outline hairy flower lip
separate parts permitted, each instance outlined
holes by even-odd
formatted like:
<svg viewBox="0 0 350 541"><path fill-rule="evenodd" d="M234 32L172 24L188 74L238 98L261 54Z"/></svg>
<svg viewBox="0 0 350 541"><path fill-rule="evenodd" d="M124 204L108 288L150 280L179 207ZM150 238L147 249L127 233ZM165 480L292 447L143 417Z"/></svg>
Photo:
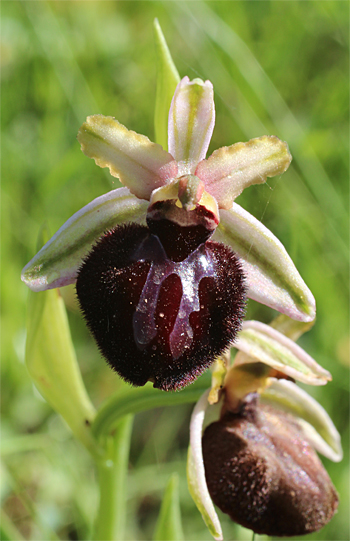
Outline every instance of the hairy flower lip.
<svg viewBox="0 0 350 541"><path fill-rule="evenodd" d="M220 523L208 491L205 478L202 448L202 430L209 424L216 421L220 418L220 414L226 406L227 399L233 393L236 397L243 397L258 391L261 403L274 408L278 411L285 412L297 421L302 438L311 445L314 449L334 462L339 462L343 457L339 434L329 416L320 404L313 398L291 381L269 377L269 365L266 366L265 377L261 369L254 375L254 366L244 353L240 350L236 356L238 372L242 367L242 360L246 362L245 366L250 368L240 381L238 374L230 378L226 377L235 370L236 360L225 377L224 365L230 358L229 354L221 361L213 375L212 390L204 393L193 410L190 425L190 445L188 455L188 470L187 474L190 492L204 520L215 539L221 532ZM272 322L272 327L261 324L263 329L269 327L276 340L275 349L281 343L285 346L290 348L293 356L296 350L291 340L286 342L285 337L276 329L280 328L295 339L310 328L308 323L296 324L285 317L281 316ZM244 322L242 335L245 327L255 328L257 322ZM298 356L301 360L305 359L308 365L307 354L304 352ZM221 394L222 400L218 400L218 389L225 390ZM288 366L279 369L288 374ZM243 344L239 338L236 344L238 348ZM309 381L312 385L316 383Z"/></svg>
<svg viewBox="0 0 350 541"><path fill-rule="evenodd" d="M215 151L209 158L205 159L215 120L213 89L210 82L197 79L191 82L186 76L179 84L174 95L169 116L169 152L142 135L129 130L113 118L100 115L90 115L79 131L78 138L83 152L102 167L108 167L112 175L118 177L127 188L121 188L99 197L72 216L33 259L23 269L21 278L34 292L75 283L79 266L97 240L108 230L121 223L129 221L145 223L148 207L158 190L167 189L181 177L194 174L204 186L206 198L202 205L213 214L213 220L206 223L206 227L215 231L213 239L229 245L240 257L248 283L248 296L296 319L310 322L315 316L315 301L280 242L260 223L233 201L243 189L254 183L264 182L268 176L279 174L286 170L291 160L287 145L274 136L264 136ZM176 196L190 215L197 195L184 196L181 185Z"/></svg>
<svg viewBox="0 0 350 541"><path fill-rule="evenodd" d="M102 354L111 366L126 382L139 386L152 379L155 387L165 391L179 390L196 379L235 339L245 313L245 282L238 259L230 249L218 243L208 241L178 258L178 243L170 245L169 252L158 237L152 233L148 227L134 224L124 224L107 233L94 247L80 268L76 286L77 296L83 316ZM188 238L179 238L179 244L187 246Z"/></svg>
<svg viewBox="0 0 350 541"><path fill-rule="evenodd" d="M227 412L220 420L210 424L205 430L202 440L206 480L213 499L220 509L229 515L232 520L260 534L275 536L288 536L301 535L321 529L332 517L338 505L337 494L327 473L315 452L303 436L301 428L296 420L283 411L261 404L257 394L249 395L237 413Z"/></svg>

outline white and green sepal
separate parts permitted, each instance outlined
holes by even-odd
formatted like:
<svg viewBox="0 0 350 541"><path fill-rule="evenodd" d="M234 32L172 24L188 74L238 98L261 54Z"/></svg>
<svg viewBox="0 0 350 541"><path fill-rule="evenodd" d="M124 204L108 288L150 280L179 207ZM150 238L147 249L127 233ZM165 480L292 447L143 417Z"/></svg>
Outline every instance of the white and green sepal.
<svg viewBox="0 0 350 541"><path fill-rule="evenodd" d="M239 367L243 365L260 362L285 375L303 383L314 385L323 385L332 379L330 373L322 367L296 343L270 326L257 321L246 321L243 324L237 340L234 345L241 352L235 357L234 367Z"/></svg>
<svg viewBox="0 0 350 541"><path fill-rule="evenodd" d="M208 399L209 393L208 389L198 401L192 413L190 425L190 444L188 452L187 469L187 476L189 491L196 505L202 516L205 523L215 540L219 541L223 540L222 528L209 493L206 482L202 448L202 437L203 425L206 411L209 405Z"/></svg>
<svg viewBox="0 0 350 541"><path fill-rule="evenodd" d="M234 202L230 210L220 209L220 222L213 239L228 245L239 255L247 280L248 290L248 296L256 301L266 305L297 320L304 321L312 321L315 317L316 309L314 297L302 278L281 242L259 221L237 204Z"/></svg>
<svg viewBox="0 0 350 541"><path fill-rule="evenodd" d="M339 434L331 419L328 414L318 402L302 389L290 381L282 380L275 380L261 392L261 400L265 403L283 410L295 416L298 423L302 429L306 438L315 449L329 459L335 462L341 461L343 457L343 453Z"/></svg>
<svg viewBox="0 0 350 541"><path fill-rule="evenodd" d="M79 267L90 251L93 244L108 230L119 224L130 221L144 223L149 202L137 198L126 188L119 188L97 198L74 214L41 249L23 269L21 278L24 283L34 291L41 291L75 283Z"/></svg>

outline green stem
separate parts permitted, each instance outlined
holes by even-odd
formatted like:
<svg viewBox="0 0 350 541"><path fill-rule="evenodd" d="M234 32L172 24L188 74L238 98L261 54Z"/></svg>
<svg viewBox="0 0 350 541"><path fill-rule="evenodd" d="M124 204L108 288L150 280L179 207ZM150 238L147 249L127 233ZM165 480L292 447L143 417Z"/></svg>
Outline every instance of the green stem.
<svg viewBox="0 0 350 541"><path fill-rule="evenodd" d="M100 497L99 508L94 530L93 540L98 541L121 541L124 537L124 533L126 509L126 483L129 455L130 442L133 419L133 415L129 414L119 421L112 434L108 435L105 441L105 445L106 453L103 459L97 462L99 488L100 492Z"/></svg>
<svg viewBox="0 0 350 541"><path fill-rule="evenodd" d="M155 389L149 385L136 389L127 389L116 393L101 406L91 426L92 434L106 451L102 458L95 460L97 465L100 494L100 503L93 537L93 541L122 541L124 532L125 504L126 500L125 490L132 422L134 413L159 407L196 402L210 385L210 374L208 373L190 387L180 392L169 393Z"/></svg>
<svg viewBox="0 0 350 541"><path fill-rule="evenodd" d="M128 414L133 414L158 407L162 407L197 402L200 397L207 388L210 387L210 372L204 375L194 384L180 392L164 392L147 385L144 387L136 389L128 389L122 392L118 392L107 400L100 408L91 427L93 435L98 439L106 434L109 434L117 422L123 417Z"/></svg>

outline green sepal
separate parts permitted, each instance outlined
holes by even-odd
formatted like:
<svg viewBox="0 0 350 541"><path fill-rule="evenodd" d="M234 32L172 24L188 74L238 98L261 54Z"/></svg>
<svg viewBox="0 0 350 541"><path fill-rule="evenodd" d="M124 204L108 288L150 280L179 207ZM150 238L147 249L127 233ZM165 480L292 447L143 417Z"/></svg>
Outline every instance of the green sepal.
<svg viewBox="0 0 350 541"><path fill-rule="evenodd" d="M168 482L164 495L153 538L154 541L182 541L184 538L182 527L179 497L179 479L177 474L173 473Z"/></svg>
<svg viewBox="0 0 350 541"><path fill-rule="evenodd" d="M187 465L187 474L188 488L192 498L198 509L201 514L206 526L211 534L215 540L222 540L222 534L220 528L220 522L218 527L216 523L215 519L213 520L213 516L207 509L203 504L203 499L201 496L200 489L198 488L197 469L196 460L193 454L193 451L190 445L188 450ZM217 518L215 511L213 512L215 513L214 517ZM212 502L211 504L214 511L214 509Z"/></svg>
<svg viewBox="0 0 350 541"><path fill-rule="evenodd" d="M154 122L155 126L155 141L159 144L166 150L168 149L168 118L170 106L176 87L180 80L178 72L173 61L164 36L157 18L154 21L154 31L156 48L157 66L157 81L156 98Z"/></svg>
<svg viewBox="0 0 350 541"><path fill-rule="evenodd" d="M206 482L205 472L202 449L202 435L205 416L209 405L208 399L210 391L207 389L197 402L191 416L190 427L190 444L188 449L187 466L187 479L189 491L209 531L216 541L222 541L223 538L221 525L210 496Z"/></svg>
<svg viewBox="0 0 350 541"><path fill-rule="evenodd" d="M257 321L245 321L234 345L240 352L235 359L234 366L237 367L251 363L257 364L257 369L260 362L263 363L280 372L298 381L312 385L323 385L332 379L330 373L321 366L293 341L286 336L269 326Z"/></svg>
<svg viewBox="0 0 350 541"><path fill-rule="evenodd" d="M68 285L76 282L78 271L83 261L91 250L93 244L107 231L124 222L133 221L143 223L145 218L148 205L147 201L143 201L132 195L127 188L118 188L98 197L86 205L67 220L49 241L42 247L22 271L21 280L32 290L36 292Z"/></svg>
<svg viewBox="0 0 350 541"><path fill-rule="evenodd" d="M294 341L297 341L300 336L307 332L312 328L315 323L316 319L309 321L298 321L291 318L284 314L279 314L270 324L270 326Z"/></svg>
<svg viewBox="0 0 350 541"><path fill-rule="evenodd" d="M38 293L30 292L27 318L26 365L30 375L40 393L51 406L56 411L62 415L76 437L93 453L97 453L97 447L90 428L95 416L95 411L86 391L76 357L75 351L72 343L64 302L58 289ZM42 240L48 236L46 231L42 230L40 235Z"/></svg>
<svg viewBox="0 0 350 541"><path fill-rule="evenodd" d="M246 296L294 319L305 322L309 322L315 319L316 311L315 299L298 272L293 262L281 242L258 220L240 206L234 202L230 210L220 209L220 222L212 239L230 246L239 257L245 274L248 288Z"/></svg>
<svg viewBox="0 0 350 541"><path fill-rule="evenodd" d="M341 461L343 457L343 453L339 434L330 417L321 405L305 391L290 381L282 380L273 380L271 385L262 390L261 395L262 401L270 405L281 409L295 416L303 431L306 437L316 450L331 460L337 462Z"/></svg>

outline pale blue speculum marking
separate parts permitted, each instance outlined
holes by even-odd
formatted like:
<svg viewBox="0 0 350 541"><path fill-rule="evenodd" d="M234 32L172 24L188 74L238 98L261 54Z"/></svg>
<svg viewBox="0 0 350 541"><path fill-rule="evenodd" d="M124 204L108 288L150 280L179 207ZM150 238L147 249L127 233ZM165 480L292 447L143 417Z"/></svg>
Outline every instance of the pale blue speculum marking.
<svg viewBox="0 0 350 541"><path fill-rule="evenodd" d="M157 336L157 327L155 323L155 313L160 290L165 279L172 274L179 276L182 286L182 296L174 326L170 334L170 350L174 360L178 359L191 346L193 338L193 330L190 324L189 319L191 313L200 310L199 293L199 284L202 278L215 276L215 271L212 259L207 253L206 245L202 244L184 260L180 262L174 262L168 258L157 236L151 234L137 250L133 259L140 261L151 261L151 266L133 317L133 331L136 344L142 351Z"/></svg>

